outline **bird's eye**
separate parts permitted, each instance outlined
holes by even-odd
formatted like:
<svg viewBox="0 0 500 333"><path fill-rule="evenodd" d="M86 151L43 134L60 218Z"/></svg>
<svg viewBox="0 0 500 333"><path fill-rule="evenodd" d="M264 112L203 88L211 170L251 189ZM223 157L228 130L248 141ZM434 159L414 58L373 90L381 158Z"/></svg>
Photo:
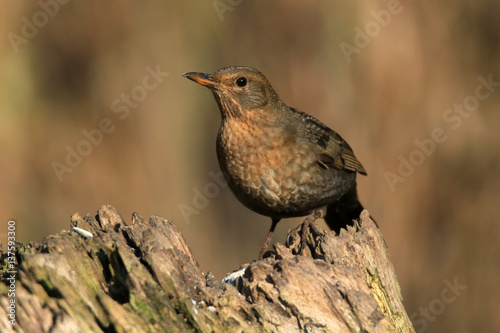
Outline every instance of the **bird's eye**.
<svg viewBox="0 0 500 333"><path fill-rule="evenodd" d="M247 79L245 77L241 77L236 80L236 84L240 87L242 87L246 86L247 82Z"/></svg>

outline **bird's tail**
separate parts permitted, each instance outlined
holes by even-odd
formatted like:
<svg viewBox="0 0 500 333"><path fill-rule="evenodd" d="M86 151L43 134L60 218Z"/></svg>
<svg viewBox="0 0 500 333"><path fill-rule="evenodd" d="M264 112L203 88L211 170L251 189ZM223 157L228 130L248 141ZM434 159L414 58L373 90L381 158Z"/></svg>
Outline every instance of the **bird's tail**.
<svg viewBox="0 0 500 333"><path fill-rule="evenodd" d="M327 206L327 212L324 218L325 221L328 226L337 233L339 233L341 228L346 228L349 224L349 226L353 226L354 222L352 221L359 218L360 214L364 208L359 201L358 198L356 186L352 186L354 187L340 199L338 201L331 204Z"/></svg>

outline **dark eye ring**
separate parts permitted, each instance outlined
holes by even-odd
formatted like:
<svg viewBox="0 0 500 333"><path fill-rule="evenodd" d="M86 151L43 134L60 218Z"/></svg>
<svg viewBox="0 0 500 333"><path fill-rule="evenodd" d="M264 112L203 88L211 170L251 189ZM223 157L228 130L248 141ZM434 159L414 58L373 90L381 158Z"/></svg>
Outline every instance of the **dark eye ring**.
<svg viewBox="0 0 500 333"><path fill-rule="evenodd" d="M245 77L241 77L236 80L236 84L240 87L242 87L246 86L247 82L247 79Z"/></svg>

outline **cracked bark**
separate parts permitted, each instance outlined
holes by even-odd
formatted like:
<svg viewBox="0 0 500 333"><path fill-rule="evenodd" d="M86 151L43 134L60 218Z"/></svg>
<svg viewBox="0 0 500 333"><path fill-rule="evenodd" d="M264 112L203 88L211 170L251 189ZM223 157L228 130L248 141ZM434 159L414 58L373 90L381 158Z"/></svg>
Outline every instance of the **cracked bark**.
<svg viewBox="0 0 500 333"><path fill-rule="evenodd" d="M232 284L216 281L211 274L202 272L182 236L172 222L153 214L147 223L139 214L134 213L128 226L115 208L107 205L100 208L97 216L74 214L71 220L72 226L89 231L93 236L86 239L81 231L63 231L47 238L40 244L17 244L16 255L18 262L16 282L16 331L21 332L370 332L415 332L402 304L400 289L381 233L370 219L367 211L362 212L359 225L341 232L338 236L320 229L309 234L304 255L295 255L300 242L297 234L289 235L290 245L275 244L274 249L267 258L247 264ZM7 323L8 285L5 281L6 249L0 249L3 277L0 286L0 331L13 333L14 327Z"/></svg>

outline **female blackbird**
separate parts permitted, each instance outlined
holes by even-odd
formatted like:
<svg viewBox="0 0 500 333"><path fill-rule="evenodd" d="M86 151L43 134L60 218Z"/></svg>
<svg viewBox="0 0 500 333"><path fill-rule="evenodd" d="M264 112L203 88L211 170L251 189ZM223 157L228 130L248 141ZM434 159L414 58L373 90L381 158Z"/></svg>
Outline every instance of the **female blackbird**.
<svg viewBox="0 0 500 333"><path fill-rule="evenodd" d="M315 210L327 205L325 220L330 227L338 232L340 228L353 223L353 219L358 218L363 208L357 199L356 180L356 173L366 175L365 169L356 158L350 146L341 136L313 117L305 113L284 104L264 75L251 67L224 67L212 74L189 72L183 76L210 89L215 97L221 113L222 120L216 143L218 161L231 190L241 203L258 213L272 218L272 224L265 243L259 255L260 259L267 249L276 225L281 218L304 216L315 212L310 219L305 220L311 223L320 216Z"/></svg>

